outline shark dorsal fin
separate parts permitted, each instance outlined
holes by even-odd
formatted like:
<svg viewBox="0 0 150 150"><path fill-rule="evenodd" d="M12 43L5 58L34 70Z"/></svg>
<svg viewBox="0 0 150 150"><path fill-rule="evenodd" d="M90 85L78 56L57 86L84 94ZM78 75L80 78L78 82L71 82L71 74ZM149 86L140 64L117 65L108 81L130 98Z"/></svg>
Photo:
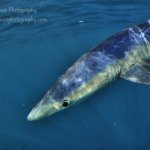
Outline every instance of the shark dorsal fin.
<svg viewBox="0 0 150 150"><path fill-rule="evenodd" d="M130 66L124 70L122 72L120 78L122 78L133 82L146 84L149 85L150 85L150 64L146 62L141 61L137 63L132 65L133 66Z"/></svg>

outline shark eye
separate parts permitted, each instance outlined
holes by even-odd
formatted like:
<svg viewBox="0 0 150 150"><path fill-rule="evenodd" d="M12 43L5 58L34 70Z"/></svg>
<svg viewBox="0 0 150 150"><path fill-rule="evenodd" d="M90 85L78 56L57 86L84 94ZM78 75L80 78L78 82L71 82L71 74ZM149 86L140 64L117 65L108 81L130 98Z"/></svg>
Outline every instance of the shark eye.
<svg viewBox="0 0 150 150"><path fill-rule="evenodd" d="M62 102L62 106L64 107L68 107L69 105L69 101L65 100L63 101Z"/></svg>

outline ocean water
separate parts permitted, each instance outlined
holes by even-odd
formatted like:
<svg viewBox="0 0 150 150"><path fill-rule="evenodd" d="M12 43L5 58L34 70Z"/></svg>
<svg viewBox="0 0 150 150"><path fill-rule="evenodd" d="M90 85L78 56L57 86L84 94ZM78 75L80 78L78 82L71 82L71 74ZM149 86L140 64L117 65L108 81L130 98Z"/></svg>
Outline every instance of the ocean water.
<svg viewBox="0 0 150 150"><path fill-rule="evenodd" d="M150 1L140 1L102 0L50 0L52 1L41 0L20 1L15 0L6 0L0 2L0 150L79 150L150 150L150 99L150 87L145 85L133 83L122 79L114 82L91 96L82 103L74 107L72 107L45 119L33 122L27 121L26 117L34 105L43 97L45 93L57 79L72 63L91 48L111 35L121 30L146 21L150 18Z"/></svg>

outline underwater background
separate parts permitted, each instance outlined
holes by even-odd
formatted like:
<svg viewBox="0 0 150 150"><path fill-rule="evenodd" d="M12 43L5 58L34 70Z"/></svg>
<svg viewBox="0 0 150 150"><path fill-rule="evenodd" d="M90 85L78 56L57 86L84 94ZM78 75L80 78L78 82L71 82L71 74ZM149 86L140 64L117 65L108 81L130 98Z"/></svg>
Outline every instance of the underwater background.
<svg viewBox="0 0 150 150"><path fill-rule="evenodd" d="M51 1L41 0L20 1L14 0L2 0L0 3L0 150L69 150L150 150L150 87L145 85L133 83L122 79L114 82L91 96L82 103L74 107L72 107L45 119L33 122L26 121L27 115L35 104L43 97L45 93L57 79L73 62L86 52L90 50L93 46L99 43L111 35L119 31L137 24L145 22L150 18L150 1L114 0L49 0Z"/></svg>

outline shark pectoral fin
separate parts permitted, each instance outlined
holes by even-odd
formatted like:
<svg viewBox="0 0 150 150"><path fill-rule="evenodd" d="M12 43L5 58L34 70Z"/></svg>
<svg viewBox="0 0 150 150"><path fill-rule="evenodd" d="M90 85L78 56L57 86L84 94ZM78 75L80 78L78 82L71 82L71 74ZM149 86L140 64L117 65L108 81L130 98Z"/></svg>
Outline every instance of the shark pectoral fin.
<svg viewBox="0 0 150 150"><path fill-rule="evenodd" d="M145 62L141 61L141 62L135 64L129 67L122 72L120 78L121 78L134 82L141 83L145 84L150 85L150 64L149 64Z"/></svg>

